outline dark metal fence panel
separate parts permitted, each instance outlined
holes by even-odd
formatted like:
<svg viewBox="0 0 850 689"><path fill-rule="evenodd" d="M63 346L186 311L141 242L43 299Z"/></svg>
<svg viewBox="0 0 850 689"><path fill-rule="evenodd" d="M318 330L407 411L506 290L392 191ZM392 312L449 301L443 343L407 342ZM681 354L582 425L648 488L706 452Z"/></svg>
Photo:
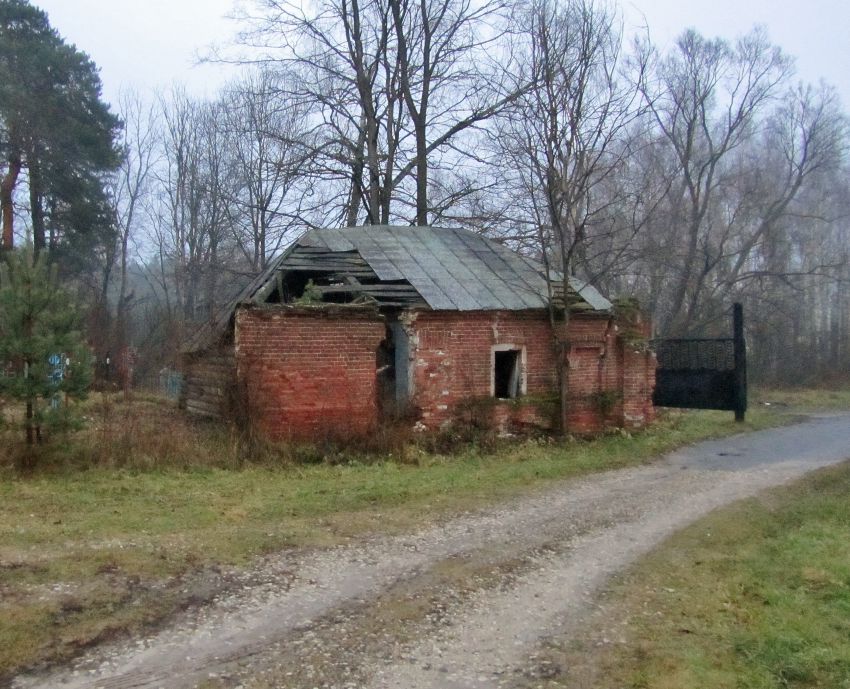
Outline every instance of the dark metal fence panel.
<svg viewBox="0 0 850 689"><path fill-rule="evenodd" d="M743 331L743 312L740 304L735 304L733 312L733 337L709 339L669 339L653 340L652 345L656 353L658 364L653 402L657 406L706 409L734 410L737 420L743 420L747 405L746 376L746 352Z"/></svg>
<svg viewBox="0 0 850 689"><path fill-rule="evenodd" d="M655 340L654 345L659 367L664 369L675 370L693 370L706 369L720 371L729 371L734 370L735 362L734 341L731 337L727 339L671 339Z"/></svg>
<svg viewBox="0 0 850 689"><path fill-rule="evenodd" d="M707 369L669 369L659 368L656 373L656 386L652 402L657 406L688 408L733 410L735 400L734 371L719 371Z"/></svg>

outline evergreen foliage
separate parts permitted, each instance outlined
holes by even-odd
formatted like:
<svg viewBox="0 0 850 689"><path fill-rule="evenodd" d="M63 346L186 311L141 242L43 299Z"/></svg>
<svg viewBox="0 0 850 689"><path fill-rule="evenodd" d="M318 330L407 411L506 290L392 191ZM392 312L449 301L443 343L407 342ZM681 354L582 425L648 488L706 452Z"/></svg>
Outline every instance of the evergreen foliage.
<svg viewBox="0 0 850 689"><path fill-rule="evenodd" d="M69 255L89 254L93 245L111 236L111 219L103 175L117 167L120 157L114 143L121 122L101 99L101 82L96 66L86 54L67 44L50 25L46 13L23 0L0 0L0 149L4 162L19 161L27 172L31 223L35 250L62 248Z"/></svg>
<svg viewBox="0 0 850 689"><path fill-rule="evenodd" d="M49 266L44 254L34 258L31 249L7 253L5 264L0 265L0 387L0 398L11 399L24 403L26 411L23 426L28 444L41 442L41 425L69 424L73 419L67 400L84 398L92 380L91 356L80 331L80 319L72 297L60 286L55 265Z"/></svg>

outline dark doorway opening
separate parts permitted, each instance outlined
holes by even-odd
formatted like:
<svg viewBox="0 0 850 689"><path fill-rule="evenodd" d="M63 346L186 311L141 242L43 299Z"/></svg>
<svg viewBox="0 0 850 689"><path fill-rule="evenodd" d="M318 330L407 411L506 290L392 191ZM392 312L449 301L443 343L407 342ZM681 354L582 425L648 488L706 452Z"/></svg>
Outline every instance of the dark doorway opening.
<svg viewBox="0 0 850 689"><path fill-rule="evenodd" d="M392 330L388 327L386 331L386 337L380 344L376 353L376 364L378 399L379 408L384 416L393 415L396 409L396 376L395 361L396 357L395 344Z"/></svg>

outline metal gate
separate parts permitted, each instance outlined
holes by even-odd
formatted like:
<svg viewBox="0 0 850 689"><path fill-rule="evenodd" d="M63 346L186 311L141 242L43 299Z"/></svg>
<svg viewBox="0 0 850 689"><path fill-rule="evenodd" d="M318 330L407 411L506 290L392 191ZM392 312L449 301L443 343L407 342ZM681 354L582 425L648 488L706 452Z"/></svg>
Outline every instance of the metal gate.
<svg viewBox="0 0 850 689"><path fill-rule="evenodd" d="M735 411L735 420L743 422L747 406L746 353L743 329L743 310L741 304L735 303L733 310L733 334L732 338L694 339L659 339L652 342L658 364L653 402L657 406L685 408L714 409Z"/></svg>

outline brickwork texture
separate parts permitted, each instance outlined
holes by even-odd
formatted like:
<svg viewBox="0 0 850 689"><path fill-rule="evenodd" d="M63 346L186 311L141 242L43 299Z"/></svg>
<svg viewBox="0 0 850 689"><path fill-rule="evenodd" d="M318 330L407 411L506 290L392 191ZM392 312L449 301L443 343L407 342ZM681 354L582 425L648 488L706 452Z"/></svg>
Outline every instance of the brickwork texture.
<svg viewBox="0 0 850 689"><path fill-rule="evenodd" d="M315 440L353 437L367 433L377 425L376 352L385 335L384 319L374 310L349 307L293 307L276 305L238 309L236 317L236 346L237 376L246 410L253 425L266 436L275 439Z"/></svg>
<svg viewBox="0 0 850 689"><path fill-rule="evenodd" d="M566 333L561 332L556 343L546 312L469 312L423 311L401 317L409 339L409 361L413 393L410 402L424 425L432 430L454 421L471 402L489 400L484 408L492 425L509 432L530 427L555 428L558 421L558 392L557 357L567 356L569 364L569 427L572 432L591 433L609 426L641 427L653 420L652 394L655 376L655 356L623 337L617 324L609 317L574 315ZM349 307L267 305L238 308L236 315L235 342L237 386L249 417L260 432L273 439L349 438L369 433L380 421L377 379L377 351L387 332L386 319L374 309ZM521 395L516 399L494 399L494 350L520 351Z"/></svg>

